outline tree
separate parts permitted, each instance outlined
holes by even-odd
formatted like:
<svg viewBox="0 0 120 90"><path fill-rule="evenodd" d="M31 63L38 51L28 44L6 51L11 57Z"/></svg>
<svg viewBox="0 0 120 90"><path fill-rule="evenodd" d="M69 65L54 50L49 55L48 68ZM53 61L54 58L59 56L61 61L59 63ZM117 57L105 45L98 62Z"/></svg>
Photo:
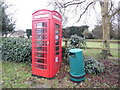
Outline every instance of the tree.
<svg viewBox="0 0 120 90"><path fill-rule="evenodd" d="M70 38L70 27L66 27L68 28L63 28L62 31L62 36L65 38Z"/></svg>
<svg viewBox="0 0 120 90"><path fill-rule="evenodd" d="M110 10L112 10L113 6L112 8L113 4L112 0L110 3L110 0L101 0L100 3L101 9L102 23L103 37L103 50L106 50L109 55L110 53L110 40L109 42L110 36L110 21L112 17L116 15L116 14L120 12L120 8L119 8L115 10L114 8L114 11L110 13ZM110 9L109 8L110 5ZM111 2L111 5L110 4Z"/></svg>
<svg viewBox="0 0 120 90"><path fill-rule="evenodd" d="M102 21L103 38L103 50L106 50L109 55L110 53L110 40L109 42L110 36L110 22L111 18L115 16L116 14L120 12L120 6L119 8L115 8L115 5L113 0L72 0L70 1L66 0L68 1L63 0L59 1L61 0L51 0L54 1L55 5L60 9L60 8L62 9L66 9L67 7L69 10L73 10L77 12L78 9L79 13L79 17L77 21L78 22L79 22L82 16L87 12L90 7L91 9L91 6L93 6L95 10L95 7L94 7L97 2L100 4L101 11ZM68 8L69 6L71 8ZM74 6L73 8L71 7ZM97 7L96 8L97 10Z"/></svg>
<svg viewBox="0 0 120 90"><path fill-rule="evenodd" d="M93 39L93 36L91 32L87 29L83 31L82 35L87 39Z"/></svg>
<svg viewBox="0 0 120 90"><path fill-rule="evenodd" d="M89 26L85 25L81 26L74 26L68 27L63 29L63 37L68 38L70 38L70 36L76 34L78 36L83 37L82 32L83 34L84 30L88 29Z"/></svg>
<svg viewBox="0 0 120 90"><path fill-rule="evenodd" d="M1 11L2 15L1 13L2 17L2 27L1 32L2 30L2 36L5 36L3 35L7 36L7 34L12 32L13 30L14 32L15 26L15 21L12 20L12 16L11 18L6 12L9 7L9 6L4 3L6 2L0 2L0 7L2 10Z"/></svg>
<svg viewBox="0 0 120 90"><path fill-rule="evenodd" d="M26 29L27 36L29 39L32 34L32 30L30 29Z"/></svg>

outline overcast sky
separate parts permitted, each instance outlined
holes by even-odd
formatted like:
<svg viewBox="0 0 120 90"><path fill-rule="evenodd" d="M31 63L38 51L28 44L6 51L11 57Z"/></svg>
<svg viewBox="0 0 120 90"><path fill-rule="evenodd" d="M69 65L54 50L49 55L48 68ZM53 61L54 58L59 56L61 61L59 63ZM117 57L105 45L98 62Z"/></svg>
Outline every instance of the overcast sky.
<svg viewBox="0 0 120 90"><path fill-rule="evenodd" d="M22 29L23 30L27 29L32 28L32 13L38 10L43 9L48 9L46 6L46 4L47 0L4 0L10 5L14 5L10 7L8 11L8 13L13 13L12 17L13 16L14 16L14 20L16 20L16 29L20 29L21 30Z"/></svg>
<svg viewBox="0 0 120 90"><path fill-rule="evenodd" d="M14 6L12 6L8 9L8 13L13 13L11 14L14 18L12 19L16 20L16 30L22 30L31 29L32 27L32 13L38 10L43 9L47 9L51 10L54 8L50 7L48 9L47 4L48 6L48 1L51 1L49 0L4 0L8 3L6 4L12 5ZM92 14L95 12L93 10L93 13L90 13L90 15L91 16L87 15L88 17L84 16L82 20L78 23L75 24L74 25L79 26L86 24L90 26L90 29L94 28L94 25L97 24L96 21L96 17L98 18L99 15ZM75 21L76 20L73 20L72 16L71 19L69 21L68 27L69 26L73 25L73 24ZM98 12L100 12L100 10L97 6ZM96 5L98 5L97 3Z"/></svg>

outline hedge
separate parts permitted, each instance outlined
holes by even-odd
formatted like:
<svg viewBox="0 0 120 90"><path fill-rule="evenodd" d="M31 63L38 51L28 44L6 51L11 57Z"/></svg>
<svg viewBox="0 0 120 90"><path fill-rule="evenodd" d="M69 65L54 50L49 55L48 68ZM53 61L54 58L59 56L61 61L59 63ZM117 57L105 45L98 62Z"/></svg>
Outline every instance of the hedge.
<svg viewBox="0 0 120 90"><path fill-rule="evenodd" d="M31 40L24 38L11 38L5 37L7 38L3 38L2 41L2 54L1 52L2 56L2 60L6 61L21 62L31 62Z"/></svg>

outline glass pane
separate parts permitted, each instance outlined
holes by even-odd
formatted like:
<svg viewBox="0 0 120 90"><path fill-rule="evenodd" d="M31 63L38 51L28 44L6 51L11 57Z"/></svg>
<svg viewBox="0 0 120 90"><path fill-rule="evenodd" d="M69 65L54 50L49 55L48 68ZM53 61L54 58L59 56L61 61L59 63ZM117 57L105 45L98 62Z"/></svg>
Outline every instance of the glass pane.
<svg viewBox="0 0 120 90"><path fill-rule="evenodd" d="M43 40L44 39L44 35L37 35L37 39L39 40Z"/></svg>
<svg viewBox="0 0 120 90"><path fill-rule="evenodd" d="M47 45L47 42L45 41L36 41L36 45L45 46Z"/></svg>
<svg viewBox="0 0 120 90"><path fill-rule="evenodd" d="M56 24L55 23L55 28L58 29L60 29L60 25Z"/></svg>
<svg viewBox="0 0 120 90"><path fill-rule="evenodd" d="M39 45L44 46L44 41L36 41L36 44Z"/></svg>
<svg viewBox="0 0 120 90"><path fill-rule="evenodd" d="M59 51L59 47L55 47L55 50L58 51Z"/></svg>
<svg viewBox="0 0 120 90"><path fill-rule="evenodd" d="M59 52L56 52L56 55L59 55Z"/></svg>
<svg viewBox="0 0 120 90"><path fill-rule="evenodd" d="M44 22L43 25L45 27L47 27L47 22Z"/></svg>
<svg viewBox="0 0 120 90"><path fill-rule="evenodd" d="M42 23L37 23L37 28L42 28L43 27Z"/></svg>
<svg viewBox="0 0 120 90"><path fill-rule="evenodd" d="M37 49L36 47L37 51L42 51L47 52L47 47L37 47Z"/></svg>
<svg viewBox="0 0 120 90"><path fill-rule="evenodd" d="M58 40L59 40L59 37L61 36L55 35L55 39Z"/></svg>
<svg viewBox="0 0 120 90"><path fill-rule="evenodd" d="M55 41L55 45L59 45L59 41Z"/></svg>
<svg viewBox="0 0 120 90"><path fill-rule="evenodd" d="M55 34L59 34L59 30L55 30Z"/></svg>
<svg viewBox="0 0 120 90"><path fill-rule="evenodd" d="M37 29L36 32L38 34L44 34L44 29Z"/></svg>
<svg viewBox="0 0 120 90"><path fill-rule="evenodd" d="M37 53L37 55L35 56L40 57L44 57L44 53Z"/></svg>
<svg viewBox="0 0 120 90"><path fill-rule="evenodd" d="M47 58L47 54L45 53L36 53L36 57Z"/></svg>
<svg viewBox="0 0 120 90"><path fill-rule="evenodd" d="M36 58L36 62L40 63L44 63L44 59L42 59Z"/></svg>
<svg viewBox="0 0 120 90"><path fill-rule="evenodd" d="M38 64L36 64L36 68L40 69L44 69L44 65Z"/></svg>
<svg viewBox="0 0 120 90"><path fill-rule="evenodd" d="M47 23L45 22L39 22L41 23L37 23L37 28L40 28L47 27Z"/></svg>

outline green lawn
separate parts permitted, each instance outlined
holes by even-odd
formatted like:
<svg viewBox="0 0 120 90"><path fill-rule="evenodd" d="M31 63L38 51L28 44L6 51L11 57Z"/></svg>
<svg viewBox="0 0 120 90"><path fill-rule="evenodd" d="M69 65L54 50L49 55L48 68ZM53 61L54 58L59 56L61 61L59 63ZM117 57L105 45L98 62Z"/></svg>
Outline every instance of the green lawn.
<svg viewBox="0 0 120 90"><path fill-rule="evenodd" d="M83 50L83 53L86 55L91 56L95 56L95 57L99 55L97 54L99 54L101 50L100 49L85 49L87 50ZM102 46L102 42L87 42L87 47L91 47L92 48L92 47L97 48L101 48ZM120 50L111 50L111 55L112 53L113 57L120 57L120 55L118 55L118 51ZM120 44L116 43L110 43L110 48L118 49L118 45L120 45ZM65 42L63 42L62 45L63 47L65 44Z"/></svg>
<svg viewBox="0 0 120 90"><path fill-rule="evenodd" d="M87 47L88 47L101 48L103 43L101 42L87 42ZM118 45L120 45L120 44L116 43L110 43L110 48L114 48L118 49Z"/></svg>
<svg viewBox="0 0 120 90"><path fill-rule="evenodd" d="M85 49L87 50L83 50L83 54L89 56L93 56L94 57L98 56L101 51L100 49ZM111 55L112 53L113 57L119 57L120 59L120 55L118 54L118 50L111 50Z"/></svg>
<svg viewBox="0 0 120 90"><path fill-rule="evenodd" d="M101 48L103 44L102 42L87 42L87 47L88 47ZM110 48L113 48L118 49L118 45L120 45L120 44L116 43L110 43ZM65 44L65 42L62 42L62 46L66 45ZM69 42L68 41L68 43L69 43Z"/></svg>
<svg viewBox="0 0 120 90"><path fill-rule="evenodd" d="M27 78L31 77L31 66L27 65L23 63L19 63L7 62L2 62L2 88L29 88L29 84L26 83Z"/></svg>

